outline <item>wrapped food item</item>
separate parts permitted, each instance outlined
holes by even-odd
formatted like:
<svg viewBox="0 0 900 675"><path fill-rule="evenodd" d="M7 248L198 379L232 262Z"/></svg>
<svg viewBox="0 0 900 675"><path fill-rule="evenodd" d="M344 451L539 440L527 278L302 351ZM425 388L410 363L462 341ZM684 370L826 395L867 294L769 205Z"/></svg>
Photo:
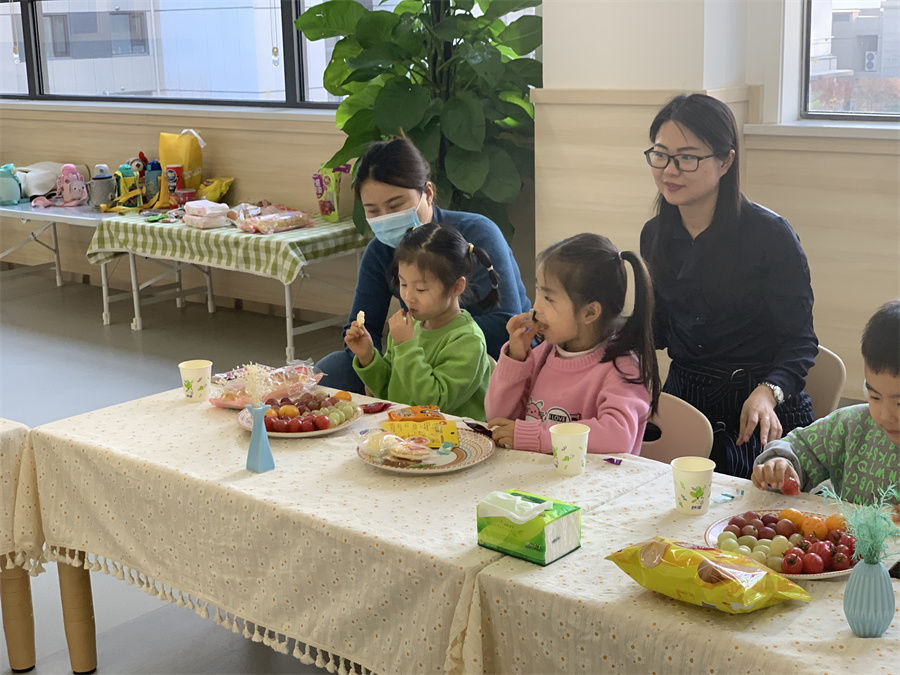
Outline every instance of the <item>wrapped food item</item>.
<svg viewBox="0 0 900 675"><path fill-rule="evenodd" d="M380 429L372 429L361 432L358 446L359 452L369 457L391 465L408 465L417 463L431 454L431 449L414 439L405 439Z"/></svg>
<svg viewBox="0 0 900 675"><path fill-rule="evenodd" d="M345 164L331 169L321 168L318 172L313 174L313 181L317 200L322 218L329 222L337 222L340 218L342 212L347 212L352 206L352 193L347 189L350 185L350 164Z"/></svg>
<svg viewBox="0 0 900 675"><path fill-rule="evenodd" d="M390 421L424 422L430 420L445 420L444 415L440 413L438 406L430 405L412 406L397 409L388 413L388 417Z"/></svg>
<svg viewBox="0 0 900 675"><path fill-rule="evenodd" d="M712 607L731 614L746 613L792 599L808 602L811 598L803 588L759 563L742 555L711 548L695 546L660 537L655 538L625 548L606 557L613 562L640 585L678 600L701 606Z"/></svg>
<svg viewBox="0 0 900 675"><path fill-rule="evenodd" d="M254 233L268 234L300 228L310 227L314 224L311 218L298 211L289 211L249 217L239 221L238 226L242 231Z"/></svg>
<svg viewBox="0 0 900 675"><path fill-rule="evenodd" d="M309 359L304 361L293 361L283 367L259 366L265 370L262 386L261 399L266 400L270 398L280 399L285 397L294 398L306 392L312 392L323 375ZM217 407L241 409L251 402L249 393L247 392L244 368L237 368L228 372L214 375L211 380L210 403Z"/></svg>
<svg viewBox="0 0 900 675"><path fill-rule="evenodd" d="M197 199L203 199L215 202L223 198L228 191L234 179L233 177L216 177L203 180L201 184L196 190Z"/></svg>
<svg viewBox="0 0 900 675"><path fill-rule="evenodd" d="M415 439L431 448L452 447L459 445L459 438L456 422L447 420L429 420L424 422L402 421L390 421L383 423L382 428L391 433L406 439Z"/></svg>
<svg viewBox="0 0 900 675"><path fill-rule="evenodd" d="M218 203L204 199L189 201L184 204L184 209L186 214L194 216L221 216L224 218L229 209L228 205Z"/></svg>
<svg viewBox="0 0 900 675"><path fill-rule="evenodd" d="M226 212L226 216L235 223L239 223L247 218L261 215L261 207L257 205L243 202L232 207Z"/></svg>
<svg viewBox="0 0 900 675"><path fill-rule="evenodd" d="M203 216L186 213L183 217L183 224L200 229L210 229L230 226L231 224L223 214L219 215L215 215Z"/></svg>

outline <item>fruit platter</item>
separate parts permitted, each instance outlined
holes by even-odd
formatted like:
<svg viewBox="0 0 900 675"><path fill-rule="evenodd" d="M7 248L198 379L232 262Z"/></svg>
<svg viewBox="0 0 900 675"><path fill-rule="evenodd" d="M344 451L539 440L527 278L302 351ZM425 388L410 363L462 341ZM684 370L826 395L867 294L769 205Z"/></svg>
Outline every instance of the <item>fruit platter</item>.
<svg viewBox="0 0 900 675"><path fill-rule="evenodd" d="M706 543L721 550L741 553L765 565L791 579L825 579L849 575L854 564L855 538L846 532L846 523L840 515L828 516L788 508L778 511L750 511L723 518L709 525L705 534Z"/></svg>
<svg viewBox="0 0 900 675"><path fill-rule="evenodd" d="M264 402L271 407L266 411L265 424L267 433L270 437L307 438L322 436L334 433L347 427L362 416L362 410L352 402L352 396L346 392L338 392L333 395L320 388L312 392L305 392L294 398L286 397L279 399L270 398ZM238 414L238 424L248 430L252 430L252 418L249 411L245 409Z"/></svg>

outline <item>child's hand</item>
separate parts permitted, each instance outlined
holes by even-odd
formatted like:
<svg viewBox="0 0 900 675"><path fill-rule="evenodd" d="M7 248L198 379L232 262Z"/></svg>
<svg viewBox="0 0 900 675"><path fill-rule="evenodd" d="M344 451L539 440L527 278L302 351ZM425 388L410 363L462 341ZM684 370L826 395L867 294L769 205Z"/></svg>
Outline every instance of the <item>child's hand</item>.
<svg viewBox="0 0 900 675"><path fill-rule="evenodd" d="M344 340L347 346L357 357L361 366L366 367L371 363L374 357L374 344L370 335L364 325L353 322L345 333Z"/></svg>
<svg viewBox="0 0 900 675"><path fill-rule="evenodd" d="M531 343L536 333L536 324L533 319L531 311L524 313L512 316L507 323L506 327L509 337L508 355L512 358L518 361L524 361L527 357L531 350Z"/></svg>
<svg viewBox="0 0 900 675"><path fill-rule="evenodd" d="M389 332L395 344L400 344L414 338L414 321L406 310L400 309L391 316L388 322L389 328Z"/></svg>
<svg viewBox="0 0 900 675"><path fill-rule="evenodd" d="M900 525L900 504L894 506L892 514L892 519L896 524Z"/></svg>
<svg viewBox="0 0 900 675"><path fill-rule="evenodd" d="M765 490L770 488L781 491L782 487L786 478L791 477L799 484L799 477L789 460L782 458L774 458L756 466L755 465L751 478L754 485L761 490Z"/></svg>
<svg viewBox="0 0 900 675"><path fill-rule="evenodd" d="M487 426L492 432L492 437L495 443L500 447L509 448L513 446L515 429L515 421L504 418L495 418L487 422Z"/></svg>

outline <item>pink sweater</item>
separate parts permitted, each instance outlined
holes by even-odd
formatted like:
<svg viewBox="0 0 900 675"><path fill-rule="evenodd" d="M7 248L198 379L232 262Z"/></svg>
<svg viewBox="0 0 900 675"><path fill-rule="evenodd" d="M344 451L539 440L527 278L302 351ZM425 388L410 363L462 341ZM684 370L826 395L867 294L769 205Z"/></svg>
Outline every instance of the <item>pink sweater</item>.
<svg viewBox="0 0 900 675"><path fill-rule="evenodd" d="M525 362L516 361L507 355L508 344L502 348L500 359L491 377L485 404L487 419L499 417L516 420L514 443L515 449L552 453L549 429L555 423L577 421L589 426L588 453L624 453L639 454L649 410L650 394L643 385L626 383L625 378L637 379L640 373L637 358L633 356L617 358L618 371L612 362L600 363L603 353L602 348L585 355L569 359L560 358L554 345L545 342L532 350Z"/></svg>

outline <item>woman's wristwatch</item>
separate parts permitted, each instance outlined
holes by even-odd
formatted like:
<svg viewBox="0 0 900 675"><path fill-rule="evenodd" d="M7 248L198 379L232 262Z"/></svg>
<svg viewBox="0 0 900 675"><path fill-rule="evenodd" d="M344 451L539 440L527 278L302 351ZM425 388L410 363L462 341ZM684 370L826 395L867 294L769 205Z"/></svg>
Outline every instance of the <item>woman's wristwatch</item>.
<svg viewBox="0 0 900 675"><path fill-rule="evenodd" d="M784 397L783 390L777 385L773 383L766 381L762 381L759 385L768 387L773 393L774 398L776 406L781 405L784 401Z"/></svg>

